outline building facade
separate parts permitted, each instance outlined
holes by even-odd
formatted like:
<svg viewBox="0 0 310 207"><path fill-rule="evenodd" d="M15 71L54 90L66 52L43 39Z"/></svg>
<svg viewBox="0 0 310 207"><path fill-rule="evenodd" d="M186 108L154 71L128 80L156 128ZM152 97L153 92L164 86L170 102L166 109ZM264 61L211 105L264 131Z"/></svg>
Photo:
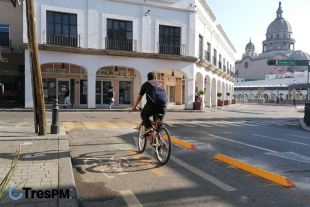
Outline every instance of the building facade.
<svg viewBox="0 0 310 207"><path fill-rule="evenodd" d="M217 92L227 93L233 93L233 84L235 80L234 56L235 50L222 28L215 23L215 17L205 1L201 0L183 1L162 0L151 1L138 0L134 1L120 0L116 1L104 0L76 0L74 4L58 0L49 1L37 0L35 9L39 51L45 103L50 104L56 99L63 103L65 88L69 88L71 95L71 99L75 106L84 106L88 108L107 107L107 90L112 85L116 93L115 105L124 106L132 106L140 90L141 85L147 80L147 73L153 71L168 93L169 104L184 105L186 109L192 109L195 93L201 90L205 90L204 106L217 105ZM31 77L28 46L26 9L23 1L23 42L22 47L25 51L25 108L33 108ZM144 97L142 104L146 103Z"/></svg>
<svg viewBox="0 0 310 207"><path fill-rule="evenodd" d="M295 72L302 72L307 70L307 66L268 66L267 63L268 59L275 59L310 60L310 56L305 52L299 50L295 50L295 39L293 39L292 34L293 34L291 25L288 21L284 19L282 7L280 1L276 14L275 20L270 23L267 29L266 33L266 37L262 44L262 53L258 54L256 51L255 46L251 41L246 45L244 53L241 60L236 60L236 69L238 77L241 80L249 81L254 80L262 80L267 79L271 76L275 76L276 78L280 78L291 75Z"/></svg>
<svg viewBox="0 0 310 207"><path fill-rule="evenodd" d="M4 86L4 93L0 101L1 101L0 106L5 107L20 107L24 105L24 99L25 101L24 92L24 56L23 51L20 46L23 40L22 35L23 30L22 29L22 7L14 8L10 0L0 0L0 12L1 16L0 21L0 81Z"/></svg>

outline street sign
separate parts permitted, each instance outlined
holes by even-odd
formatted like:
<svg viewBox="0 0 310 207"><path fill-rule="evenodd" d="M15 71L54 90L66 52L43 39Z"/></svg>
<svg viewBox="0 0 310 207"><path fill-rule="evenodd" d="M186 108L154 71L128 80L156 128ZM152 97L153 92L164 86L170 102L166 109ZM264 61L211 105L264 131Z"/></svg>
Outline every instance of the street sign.
<svg viewBox="0 0 310 207"><path fill-rule="evenodd" d="M267 62L267 65L277 65L277 60L273 59L269 59Z"/></svg>
<svg viewBox="0 0 310 207"><path fill-rule="evenodd" d="M280 66L308 66L309 64L309 60L277 60L277 65Z"/></svg>

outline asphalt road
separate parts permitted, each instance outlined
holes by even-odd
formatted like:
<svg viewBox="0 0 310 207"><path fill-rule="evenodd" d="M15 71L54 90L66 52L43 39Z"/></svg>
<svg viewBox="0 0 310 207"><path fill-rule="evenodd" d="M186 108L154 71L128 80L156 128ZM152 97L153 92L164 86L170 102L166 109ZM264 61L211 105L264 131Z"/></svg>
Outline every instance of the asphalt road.
<svg viewBox="0 0 310 207"><path fill-rule="evenodd" d="M80 203L82 207L99 206L236 206L310 206L310 187L309 183L310 161L310 133L302 129L298 120L304 115L292 107L279 107L260 105L241 105L210 113L168 113L165 121L173 125L169 128L172 136L196 145L196 150L190 150L174 144L171 159L165 167L158 165L153 152L149 146L144 154L136 154L136 148L137 130L133 128L139 123L139 113L93 113L73 114L61 117L68 132L70 148ZM292 188L286 188L216 160L212 157L217 154L222 154L265 170L287 177L296 185Z"/></svg>
<svg viewBox="0 0 310 207"><path fill-rule="evenodd" d="M144 154L136 154L137 130L133 128L140 122L139 113L117 112L92 112L60 113L60 120L67 131L74 170L74 175L81 207L114 206L236 206L310 206L310 151L310 132L302 129L298 120L303 117L303 113L297 112L295 107L242 104L229 107L219 111L204 113L168 113L164 120L172 125L169 129L172 136L196 145L196 150L190 150L173 144L171 160L164 166L158 165L153 152L149 146ZM287 177L294 182L295 187L287 188L274 183L216 160L212 157L217 154L222 154L268 171ZM32 120L33 113L23 113L1 112L0 121L21 120ZM47 114L49 121L51 116Z"/></svg>

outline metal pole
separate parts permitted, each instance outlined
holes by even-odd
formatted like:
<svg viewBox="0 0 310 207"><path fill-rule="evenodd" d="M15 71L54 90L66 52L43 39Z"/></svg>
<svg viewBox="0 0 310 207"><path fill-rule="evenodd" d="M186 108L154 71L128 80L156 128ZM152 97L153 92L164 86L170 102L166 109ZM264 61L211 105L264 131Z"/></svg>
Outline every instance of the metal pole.
<svg viewBox="0 0 310 207"><path fill-rule="evenodd" d="M58 101L59 100L55 99L54 102L52 110L52 121L51 130L51 134L59 134L59 128L58 119L59 115L58 117L59 112Z"/></svg>
<svg viewBox="0 0 310 207"><path fill-rule="evenodd" d="M309 83L310 85L309 80L310 66L310 65L308 65L308 69L307 84L307 102L310 103L310 86Z"/></svg>
<svg viewBox="0 0 310 207"><path fill-rule="evenodd" d="M40 135L45 135L47 134L46 129L46 125L45 106L43 92L42 77L41 72L40 61L38 51L37 32L36 28L35 5L34 0L27 0L28 4L28 12L29 29L30 37L28 45L29 44L30 44L33 51L33 67L35 86L36 84L35 91L37 100L38 112L39 134Z"/></svg>

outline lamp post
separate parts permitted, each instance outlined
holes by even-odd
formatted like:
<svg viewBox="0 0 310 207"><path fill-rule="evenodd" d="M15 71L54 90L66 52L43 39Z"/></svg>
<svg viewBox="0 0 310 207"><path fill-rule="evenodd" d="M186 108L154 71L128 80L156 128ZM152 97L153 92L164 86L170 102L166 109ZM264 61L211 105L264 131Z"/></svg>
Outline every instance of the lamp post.
<svg viewBox="0 0 310 207"><path fill-rule="evenodd" d="M296 94L295 83L295 79L294 81L294 89L293 100L293 104L296 108L296 102L295 98Z"/></svg>

